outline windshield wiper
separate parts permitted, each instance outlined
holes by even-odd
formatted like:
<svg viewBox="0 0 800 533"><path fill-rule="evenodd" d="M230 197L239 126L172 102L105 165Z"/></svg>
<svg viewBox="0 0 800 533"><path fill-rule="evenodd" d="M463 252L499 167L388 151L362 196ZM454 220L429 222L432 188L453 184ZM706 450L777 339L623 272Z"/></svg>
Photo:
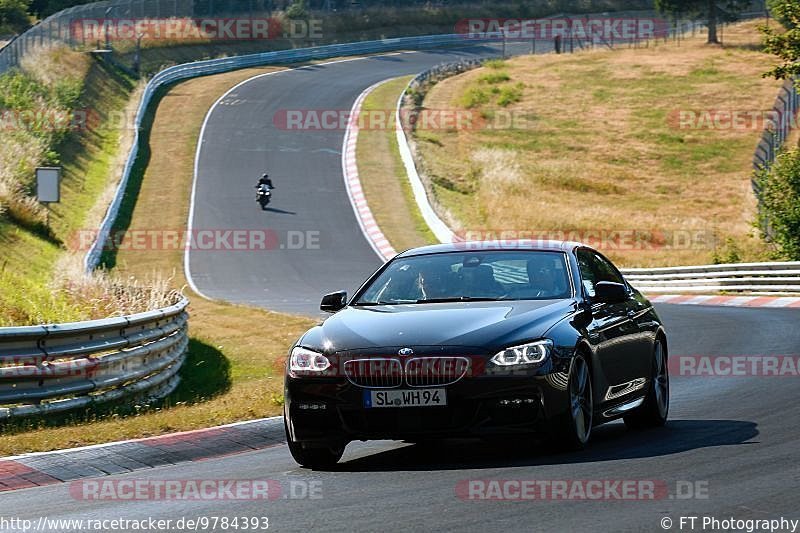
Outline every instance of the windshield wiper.
<svg viewBox="0 0 800 533"><path fill-rule="evenodd" d="M419 304L424 303L437 303L460 302L471 302L494 301L500 301L505 298L481 297L459 296L461 297L436 298L424 299L420 299L415 302Z"/></svg>

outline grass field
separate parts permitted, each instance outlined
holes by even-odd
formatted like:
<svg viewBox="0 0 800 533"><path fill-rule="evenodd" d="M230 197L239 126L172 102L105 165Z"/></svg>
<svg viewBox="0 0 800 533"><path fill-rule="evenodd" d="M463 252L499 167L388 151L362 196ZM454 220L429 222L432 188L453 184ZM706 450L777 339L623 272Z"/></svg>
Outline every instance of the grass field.
<svg viewBox="0 0 800 533"><path fill-rule="evenodd" d="M447 79L434 87L424 101L425 108L466 110L492 124L496 116L515 117L519 127L445 129L420 131L414 136L421 152L421 163L441 203L461 223L461 229L491 236L507 230L512 234L574 237L596 244L626 267L706 263L714 261L764 259L772 252L754 233L755 203L750 187L750 162L764 123L742 127L704 127L691 117L723 116L716 112L757 112L770 110L780 83L760 77L773 60L758 50L759 35L753 22L725 28L725 47L706 45L701 38L637 49L597 50L573 54L519 57ZM631 235L645 242L633 246L628 239ZM606 242L593 242L600 235L607 235Z"/></svg>
<svg viewBox="0 0 800 533"><path fill-rule="evenodd" d="M359 130L357 149L358 172L369 206L380 228L389 241L398 252L410 248L435 242L435 238L416 207L411 189L399 151L396 137L394 114L399 94L408 84L410 77L402 77L390 81L379 86L366 97L362 106L362 114L368 117L370 113L377 113L380 117L389 116L393 119L387 122L386 127L364 128ZM398 202L403 202L407 209L398 209Z"/></svg>

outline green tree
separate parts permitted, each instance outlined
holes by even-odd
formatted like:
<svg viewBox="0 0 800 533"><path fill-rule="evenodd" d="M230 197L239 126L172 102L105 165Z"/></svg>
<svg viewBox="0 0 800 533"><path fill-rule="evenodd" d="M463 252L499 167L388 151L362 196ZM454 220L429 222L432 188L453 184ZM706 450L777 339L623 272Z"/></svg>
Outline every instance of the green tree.
<svg viewBox="0 0 800 533"><path fill-rule="evenodd" d="M763 229L768 223L771 230L770 236L785 256L791 260L800 260L800 149L793 149L781 153L771 167L758 173L756 177L761 193L760 225Z"/></svg>
<svg viewBox="0 0 800 533"><path fill-rule="evenodd" d="M15 33L19 33L27 28L30 24L27 12L29 4L29 0L0 0L0 33L10 32Z"/></svg>
<svg viewBox="0 0 800 533"><path fill-rule="evenodd" d="M795 26L793 22L783 16L783 5L785 4L785 0L766 0L767 9L770 15L774 18L780 23L787 28L791 28Z"/></svg>
<svg viewBox="0 0 800 533"><path fill-rule="evenodd" d="M750 0L655 0L656 8L660 13L677 17L699 18L707 21L708 31L708 43L719 44L717 29L719 23L736 20L737 15L751 4Z"/></svg>
<svg viewBox="0 0 800 533"><path fill-rule="evenodd" d="M29 12L39 18L44 18L56 12L77 5L91 3L98 0L31 0Z"/></svg>
<svg viewBox="0 0 800 533"><path fill-rule="evenodd" d="M765 27L761 28L764 38L764 50L775 55L782 61L777 66L765 73L765 77L773 76L778 79L792 78L800 73L800 20L800 0L775 0L770 6L773 16L785 26L786 30Z"/></svg>
<svg viewBox="0 0 800 533"><path fill-rule="evenodd" d="M304 19L308 18L308 13L306 4L305 0L296 0L286 9L286 14L289 19L297 20Z"/></svg>

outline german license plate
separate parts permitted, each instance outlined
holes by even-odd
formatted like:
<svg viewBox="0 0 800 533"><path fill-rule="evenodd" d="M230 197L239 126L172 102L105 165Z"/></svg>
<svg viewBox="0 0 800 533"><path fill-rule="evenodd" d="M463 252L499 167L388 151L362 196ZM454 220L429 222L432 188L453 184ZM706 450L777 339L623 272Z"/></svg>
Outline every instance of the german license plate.
<svg viewBox="0 0 800 533"><path fill-rule="evenodd" d="M411 407L446 406L446 389L441 388L437 389L388 390L364 390L364 404L366 408Z"/></svg>

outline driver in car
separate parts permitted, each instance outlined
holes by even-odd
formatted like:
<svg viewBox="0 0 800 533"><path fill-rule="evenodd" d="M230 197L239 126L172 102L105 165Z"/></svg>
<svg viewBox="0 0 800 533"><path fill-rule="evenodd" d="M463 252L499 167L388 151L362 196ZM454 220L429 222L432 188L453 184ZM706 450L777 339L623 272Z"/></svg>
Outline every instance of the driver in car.
<svg viewBox="0 0 800 533"><path fill-rule="evenodd" d="M530 297L562 297L567 291L567 287L563 285L564 276L562 272L556 272L557 268L563 270L563 265L551 258L547 257L538 257L527 262L527 271L529 282L527 289L522 289Z"/></svg>

